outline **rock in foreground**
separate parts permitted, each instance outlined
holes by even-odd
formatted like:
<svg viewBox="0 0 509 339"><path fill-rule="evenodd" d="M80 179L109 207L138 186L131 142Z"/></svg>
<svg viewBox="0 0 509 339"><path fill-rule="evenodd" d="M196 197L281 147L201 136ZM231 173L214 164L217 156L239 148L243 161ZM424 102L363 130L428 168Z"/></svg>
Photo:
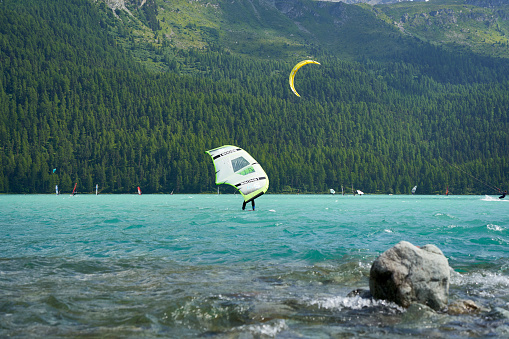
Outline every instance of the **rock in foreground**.
<svg viewBox="0 0 509 339"><path fill-rule="evenodd" d="M440 310L447 307L450 276L450 270L447 259L435 245L427 245L421 248L417 247L406 241L402 241L383 253L373 263L370 273L370 292L375 299L382 299L392 301L403 307L408 307L413 303L420 303L426 305L435 310Z"/></svg>

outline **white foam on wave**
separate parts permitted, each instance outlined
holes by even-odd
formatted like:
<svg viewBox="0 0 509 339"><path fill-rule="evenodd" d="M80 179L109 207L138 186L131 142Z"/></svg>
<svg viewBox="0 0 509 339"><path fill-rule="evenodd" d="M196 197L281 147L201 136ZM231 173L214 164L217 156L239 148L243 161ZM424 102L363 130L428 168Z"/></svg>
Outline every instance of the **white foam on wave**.
<svg viewBox="0 0 509 339"><path fill-rule="evenodd" d="M455 219L455 217L451 215L446 213L441 213L439 212L434 214L435 217L438 217L443 218L441 217Z"/></svg>
<svg viewBox="0 0 509 339"><path fill-rule="evenodd" d="M463 227L458 225L452 224L447 226L446 227L446 228L451 229L460 227Z"/></svg>
<svg viewBox="0 0 509 339"><path fill-rule="evenodd" d="M484 198L480 199L483 201L488 201L492 202L496 201L498 202L509 201L509 200L503 199L499 199L498 197L494 196L485 195Z"/></svg>
<svg viewBox="0 0 509 339"><path fill-rule="evenodd" d="M506 229L506 228L501 226L492 224L488 224L487 227L489 230L496 231L502 231Z"/></svg>
<svg viewBox="0 0 509 339"><path fill-rule="evenodd" d="M311 305L317 306L321 308L335 310L341 310L345 308L349 309L358 310L371 307L382 306L387 306L398 310L403 311L403 308L394 303L383 300L378 300L363 298L359 296L351 297L344 297L337 296L333 297L327 297L322 299L312 300L310 302Z"/></svg>
<svg viewBox="0 0 509 339"><path fill-rule="evenodd" d="M509 276L498 273L484 272L479 272L463 274L453 271L451 273L451 284L462 286L475 286L475 290L484 291L485 294L487 289L488 290L509 289Z"/></svg>
<svg viewBox="0 0 509 339"><path fill-rule="evenodd" d="M288 328L288 327L284 319L279 319L274 321L261 324L247 325L241 326L234 329L235 332L240 331L247 331L252 333L256 335L271 337L276 337L278 333Z"/></svg>

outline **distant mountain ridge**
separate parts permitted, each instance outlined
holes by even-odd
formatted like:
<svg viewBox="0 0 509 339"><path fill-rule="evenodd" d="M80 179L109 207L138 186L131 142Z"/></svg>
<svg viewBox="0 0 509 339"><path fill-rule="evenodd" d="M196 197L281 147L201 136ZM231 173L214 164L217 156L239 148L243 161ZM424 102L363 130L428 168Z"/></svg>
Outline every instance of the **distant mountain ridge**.
<svg viewBox="0 0 509 339"><path fill-rule="evenodd" d="M499 6L507 5L509 4L509 0L466 0L466 3L469 4L481 7L486 7L493 8Z"/></svg>
<svg viewBox="0 0 509 339"><path fill-rule="evenodd" d="M402 33L419 39L424 42L430 43L454 51L469 51L482 55L509 58L509 0L489 0L485 1L473 0L458 1L452 0L436 1L423 3L402 3L373 7L378 13L382 13L386 20L399 28Z"/></svg>
<svg viewBox="0 0 509 339"><path fill-rule="evenodd" d="M413 48L406 38L416 39L454 51L463 50L485 55L509 58L509 0L488 0L368 1L252 0L233 1L215 0L198 0L190 2L183 0L91 0L108 6L115 19L109 22L110 30L117 33L117 39L134 52L134 56L150 54L147 45L157 48L168 46L183 49L221 48L235 53L258 58L282 58L286 59L312 56L318 53L332 53L351 60L366 58L378 59L393 55L392 51L408 50Z"/></svg>
<svg viewBox="0 0 509 339"><path fill-rule="evenodd" d="M322 0L320 1L331 2L343 2L349 4L361 4L363 3L372 5L383 4L389 4L402 2L413 1L418 2L422 2L431 1L429 0Z"/></svg>

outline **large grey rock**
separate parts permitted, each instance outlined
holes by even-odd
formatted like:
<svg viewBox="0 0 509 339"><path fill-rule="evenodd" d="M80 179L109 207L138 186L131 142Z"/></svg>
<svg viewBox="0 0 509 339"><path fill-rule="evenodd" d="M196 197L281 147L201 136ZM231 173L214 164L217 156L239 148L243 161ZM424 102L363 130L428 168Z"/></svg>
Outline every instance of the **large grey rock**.
<svg viewBox="0 0 509 339"><path fill-rule="evenodd" d="M447 306L449 289L450 271L447 259L435 245L426 245L421 248L417 247L406 241L402 241L383 253L374 261L370 273L370 292L374 298L392 301L403 307L408 307L413 303L420 303L428 306L435 310L441 310Z"/></svg>

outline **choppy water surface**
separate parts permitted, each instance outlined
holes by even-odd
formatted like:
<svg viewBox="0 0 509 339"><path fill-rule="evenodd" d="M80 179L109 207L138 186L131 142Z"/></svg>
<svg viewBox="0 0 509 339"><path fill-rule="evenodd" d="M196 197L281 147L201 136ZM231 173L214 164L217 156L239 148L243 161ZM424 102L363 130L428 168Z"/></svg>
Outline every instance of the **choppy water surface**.
<svg viewBox="0 0 509 339"><path fill-rule="evenodd" d="M10 195L0 196L0 337L167 337L258 338L269 337L292 338L382 337L391 338L414 336L442 338L457 337L509 337L509 319L492 310L509 310L509 201L486 196L388 196L268 195L257 198L257 211L241 211L242 201L240 195L76 195ZM484 308L480 313L467 315L429 314L413 309L405 310L391 303L346 296L354 289L368 287L370 265L377 256L403 239L417 245L434 244L444 252L453 270L449 302L468 298Z"/></svg>

